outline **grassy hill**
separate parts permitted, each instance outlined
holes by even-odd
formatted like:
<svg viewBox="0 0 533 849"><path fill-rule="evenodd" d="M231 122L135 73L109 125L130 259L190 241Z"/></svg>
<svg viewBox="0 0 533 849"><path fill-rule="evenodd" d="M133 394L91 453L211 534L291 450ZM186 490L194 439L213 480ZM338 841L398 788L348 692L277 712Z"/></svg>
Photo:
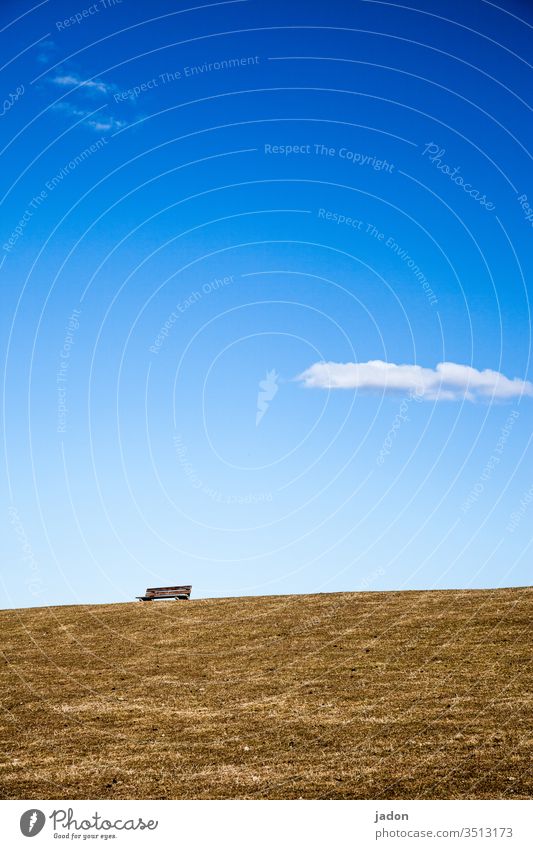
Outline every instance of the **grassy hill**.
<svg viewBox="0 0 533 849"><path fill-rule="evenodd" d="M329 594L63 607L0 611L1 642L0 671L2 761L0 792L3 798L519 798L533 796L531 636L533 589Z"/></svg>

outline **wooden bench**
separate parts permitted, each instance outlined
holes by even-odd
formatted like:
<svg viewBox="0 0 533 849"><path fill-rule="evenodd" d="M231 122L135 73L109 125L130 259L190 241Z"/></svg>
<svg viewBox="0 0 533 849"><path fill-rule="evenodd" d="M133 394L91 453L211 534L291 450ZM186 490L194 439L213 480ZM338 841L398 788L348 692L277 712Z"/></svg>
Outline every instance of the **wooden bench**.
<svg viewBox="0 0 533 849"><path fill-rule="evenodd" d="M189 600L192 589L192 585L185 585L181 586L166 587L152 588L147 588L144 596L135 597L142 601L152 601L155 599L176 599Z"/></svg>

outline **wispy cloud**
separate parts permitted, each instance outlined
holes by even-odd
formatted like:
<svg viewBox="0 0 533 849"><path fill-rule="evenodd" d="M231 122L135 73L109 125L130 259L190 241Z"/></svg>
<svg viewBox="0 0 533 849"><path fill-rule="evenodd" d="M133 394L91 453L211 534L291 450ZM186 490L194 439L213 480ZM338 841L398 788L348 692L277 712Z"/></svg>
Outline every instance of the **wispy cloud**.
<svg viewBox="0 0 533 849"><path fill-rule="evenodd" d="M100 79L84 79L77 74L73 73L63 73L49 78L49 82L59 87L66 88L79 88L91 94L98 95L110 95L117 90L117 86L111 83L106 82Z"/></svg>
<svg viewBox="0 0 533 849"><path fill-rule="evenodd" d="M126 122L117 118L109 112L109 108L106 104L102 107L105 111L87 109L88 99L83 95L88 95L92 98L108 98L119 89L115 84L98 78L86 79L76 72L63 68L53 76L48 76L44 79L47 84L66 91L69 95L69 100L62 99L52 107L76 119L80 123L99 133L113 132L126 127Z"/></svg>
<svg viewBox="0 0 533 849"><path fill-rule="evenodd" d="M127 123L112 116L102 116L98 119L87 119L84 124L97 132L114 132L125 127Z"/></svg>
<svg viewBox="0 0 533 849"><path fill-rule="evenodd" d="M448 362L439 363L434 369L420 366L374 360L360 363L317 362L295 378L309 388L373 390L388 393L416 393L418 397L427 400L464 400L493 399L506 400L522 395L533 396L533 383L516 378L510 379L499 372L488 369L481 371L469 366Z"/></svg>
<svg viewBox="0 0 533 849"><path fill-rule="evenodd" d="M51 40L47 40L45 39L39 43L38 47L37 60L40 63L45 64L49 62L56 52L57 49L55 43Z"/></svg>
<svg viewBox="0 0 533 849"><path fill-rule="evenodd" d="M91 111L66 101L62 101L54 105L54 110L61 112L79 120L83 125L88 127L97 132L106 132L118 130L126 126L126 122L120 120L109 114L103 113L99 110Z"/></svg>
<svg viewBox="0 0 533 849"><path fill-rule="evenodd" d="M274 369L267 372L265 378L259 382L259 391L257 395L256 427L257 427L268 409L272 400L277 393L279 388L278 383L279 376Z"/></svg>

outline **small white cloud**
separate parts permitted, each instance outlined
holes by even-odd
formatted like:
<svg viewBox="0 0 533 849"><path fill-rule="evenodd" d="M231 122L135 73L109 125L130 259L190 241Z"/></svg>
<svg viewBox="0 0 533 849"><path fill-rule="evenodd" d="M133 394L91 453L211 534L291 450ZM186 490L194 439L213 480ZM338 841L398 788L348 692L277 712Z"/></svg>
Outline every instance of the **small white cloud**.
<svg viewBox="0 0 533 849"><path fill-rule="evenodd" d="M49 62L52 57L56 51L56 46L54 42L50 40L42 40L38 45L37 61L44 64Z"/></svg>
<svg viewBox="0 0 533 849"><path fill-rule="evenodd" d="M458 400L497 399L506 400L522 395L533 395L533 383L516 378L510 379L498 372L488 369L480 371L472 367L449 362L439 363L434 370L416 365L398 364L377 360L360 363L317 362L295 378L310 388L374 390L389 393L414 393L426 400Z"/></svg>
<svg viewBox="0 0 533 849"><path fill-rule="evenodd" d="M126 126L126 122L120 120L110 115L100 113L99 110L94 111L90 111L75 105L66 101L63 101L52 106L56 111L60 111L78 119L82 119L81 123L97 132L102 132L115 131L121 129Z"/></svg>
<svg viewBox="0 0 533 849"><path fill-rule="evenodd" d="M89 110L82 109L72 104L67 101L61 101L61 102L53 104L52 108L56 111L64 112L75 117L85 117L94 113L87 111Z"/></svg>
<svg viewBox="0 0 533 849"><path fill-rule="evenodd" d="M279 388L278 384L279 374L273 369L266 373L265 378L259 382L259 391L257 395L256 428L269 408L271 402L277 393Z"/></svg>
<svg viewBox="0 0 533 849"><path fill-rule="evenodd" d="M84 121L85 125L98 132L116 131L126 126L126 122L117 119L112 116L104 116L97 119L91 119Z"/></svg>
<svg viewBox="0 0 533 849"><path fill-rule="evenodd" d="M83 79L78 75L74 73L67 73L65 74L59 74L49 79L50 82L62 88L74 87L78 87L92 94L101 94L106 95L111 94L117 90L116 85L97 79Z"/></svg>

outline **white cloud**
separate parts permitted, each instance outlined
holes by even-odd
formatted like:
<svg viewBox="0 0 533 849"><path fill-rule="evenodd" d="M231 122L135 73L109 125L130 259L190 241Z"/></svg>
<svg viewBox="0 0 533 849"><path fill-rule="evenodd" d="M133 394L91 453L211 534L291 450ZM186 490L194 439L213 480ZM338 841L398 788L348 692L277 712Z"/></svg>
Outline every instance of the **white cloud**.
<svg viewBox="0 0 533 849"><path fill-rule="evenodd" d="M97 119L89 119L84 122L86 126L87 126L98 132L116 131L126 126L126 122L117 119L112 116L102 116Z"/></svg>
<svg viewBox="0 0 533 849"><path fill-rule="evenodd" d="M63 112L75 118L82 119L81 123L97 132L116 131L126 126L126 122L120 120L110 115L102 114L100 110L90 111L65 101L53 105L54 110Z"/></svg>
<svg viewBox="0 0 533 849"><path fill-rule="evenodd" d="M331 389L350 389L373 390L388 393L414 393L426 400L447 400L508 399L523 395L533 395L533 383L516 378L510 379L498 372L488 369L480 371L472 367L449 362L439 363L434 370L416 365L398 364L377 360L360 363L317 362L295 378L307 387Z"/></svg>
<svg viewBox="0 0 533 849"><path fill-rule="evenodd" d="M111 94L118 89L115 85L96 79L82 79L79 75L72 73L58 75L50 78L50 82L61 87L79 87L87 91L92 94L102 94L106 95Z"/></svg>
<svg viewBox="0 0 533 849"><path fill-rule="evenodd" d="M42 40L38 45L37 61L41 63L48 63L56 51L56 47L55 43L51 40Z"/></svg>
<svg viewBox="0 0 533 849"><path fill-rule="evenodd" d="M64 70L54 76L47 76L46 83L70 90L69 95L73 96L75 100L61 100L53 105L54 109L61 111L79 120L84 125L99 133L119 130L126 126L126 122L115 117L111 114L102 113L100 109L108 110L108 106L104 105L98 109L92 110L86 108L87 100L76 96L85 92L91 95L110 95L118 90L115 84L106 82L100 79L84 79L74 72Z"/></svg>

